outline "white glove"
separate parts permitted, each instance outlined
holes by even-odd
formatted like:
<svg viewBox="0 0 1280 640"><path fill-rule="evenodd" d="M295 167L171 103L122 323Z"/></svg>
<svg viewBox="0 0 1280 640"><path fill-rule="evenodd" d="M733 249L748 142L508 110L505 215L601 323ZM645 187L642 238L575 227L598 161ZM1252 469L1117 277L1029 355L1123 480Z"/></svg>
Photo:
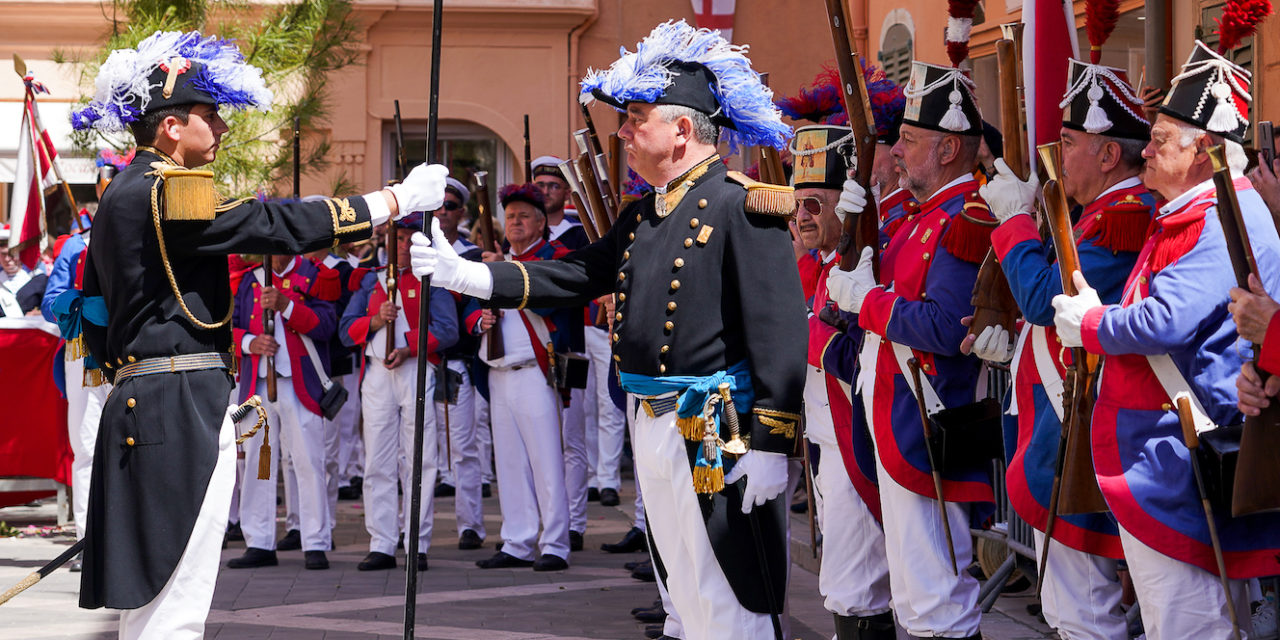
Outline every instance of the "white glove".
<svg viewBox="0 0 1280 640"><path fill-rule="evenodd" d="M853 179L849 178L844 183L840 198L835 208L835 214L842 223L848 214L857 214L863 211L867 203L866 190Z"/></svg>
<svg viewBox="0 0 1280 640"><path fill-rule="evenodd" d="M747 480L742 499L742 512L747 515L752 509L781 494L787 486L788 472L787 458L785 454L756 450L750 450L738 460L733 469L725 478L725 484L732 484L745 476Z"/></svg>
<svg viewBox="0 0 1280 640"><path fill-rule="evenodd" d="M835 301L842 310L852 313L859 313L866 295L877 286L874 277L872 265L872 257L873 253L871 247L865 247L858 263L853 271L845 271L839 268L832 269L827 281L828 292L831 300Z"/></svg>
<svg viewBox="0 0 1280 640"><path fill-rule="evenodd" d="M997 175L978 190L998 223L1003 223L1016 215L1028 214L1032 211L1038 186L1038 179L1033 173L1026 182L1019 180L1013 173L1003 159L996 159Z"/></svg>
<svg viewBox="0 0 1280 640"><path fill-rule="evenodd" d="M389 187L397 199L398 210L397 219L415 212L425 212L434 211L443 206L448 168L440 164L430 165L424 163L413 168L401 183Z"/></svg>
<svg viewBox="0 0 1280 640"><path fill-rule="evenodd" d="M1076 271L1073 276L1075 284L1078 290L1078 295L1070 296L1063 294L1053 297L1052 304L1055 309L1055 323L1058 335L1064 347L1082 347L1081 327L1083 319L1087 312L1094 308L1103 306L1096 291L1089 286L1080 272Z"/></svg>
<svg viewBox="0 0 1280 640"><path fill-rule="evenodd" d="M976 339L972 348L973 354L986 361L997 363L1007 363L1013 358L1013 347L1010 343L1010 332L1003 327L997 325L986 327Z"/></svg>
<svg viewBox="0 0 1280 640"><path fill-rule="evenodd" d="M493 283L490 271L485 265L460 258L441 230L439 220L432 216L432 240L428 241L425 235L416 231L411 238L412 244L410 251L412 272L421 279L434 275L433 285L482 299L489 299L492 294Z"/></svg>

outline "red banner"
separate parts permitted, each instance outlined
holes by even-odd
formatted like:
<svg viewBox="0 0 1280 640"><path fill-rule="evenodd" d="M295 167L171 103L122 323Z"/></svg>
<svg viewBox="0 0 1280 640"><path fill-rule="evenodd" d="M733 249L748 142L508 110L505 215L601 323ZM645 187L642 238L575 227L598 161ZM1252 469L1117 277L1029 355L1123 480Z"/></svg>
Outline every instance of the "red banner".
<svg viewBox="0 0 1280 640"><path fill-rule="evenodd" d="M54 384L53 367L61 341L56 335L56 327L37 318L7 318L0 321L0 380L5 381L7 402L0 424L0 477L24 476L52 479L64 484L69 484L72 457L67 428L67 403ZM6 506L10 495L0 494L0 506Z"/></svg>

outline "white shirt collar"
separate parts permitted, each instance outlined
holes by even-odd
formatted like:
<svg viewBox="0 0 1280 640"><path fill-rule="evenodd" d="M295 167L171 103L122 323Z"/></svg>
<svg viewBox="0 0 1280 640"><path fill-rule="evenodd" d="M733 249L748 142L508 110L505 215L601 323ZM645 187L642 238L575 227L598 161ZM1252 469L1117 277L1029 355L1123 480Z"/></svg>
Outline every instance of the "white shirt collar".
<svg viewBox="0 0 1280 640"><path fill-rule="evenodd" d="M1204 195L1206 191L1213 189L1213 183L1212 178L1209 179L1189 189L1182 194L1168 201L1165 205L1160 208L1158 218L1175 212L1181 209L1194 200Z"/></svg>

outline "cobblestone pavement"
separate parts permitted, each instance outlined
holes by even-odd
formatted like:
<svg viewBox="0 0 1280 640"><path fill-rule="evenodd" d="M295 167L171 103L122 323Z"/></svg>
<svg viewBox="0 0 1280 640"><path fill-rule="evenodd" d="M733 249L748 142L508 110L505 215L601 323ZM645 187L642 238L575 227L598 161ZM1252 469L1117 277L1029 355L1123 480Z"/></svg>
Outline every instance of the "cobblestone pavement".
<svg viewBox="0 0 1280 640"><path fill-rule="evenodd" d="M599 550L600 543L617 541L631 527L627 511L634 494L625 486L621 508L590 503L585 551L574 553L567 572L536 573L528 569L479 570L473 561L492 555L500 527L497 495L484 501L489 538L481 551L458 551L452 498L437 499L429 571L419 575L417 638L457 640L593 640L642 638L644 627L629 615L630 608L649 605L658 596L654 585L631 579L622 564L644 557L640 554L610 555ZM305 571L301 551L279 552L279 567L220 571L206 637L221 640L366 640L401 638L405 579L403 571L357 572L356 565L368 551L360 502L339 502L339 522L329 571ZM76 608L79 575L62 568L0 609L0 637L18 639L73 638L94 639L114 637L115 613ZM790 638L817 640L831 637L834 625L817 592L816 561L809 555L806 519L793 518L793 563L789 592ZM43 538L0 538L0 591L52 559L72 541L68 535ZM983 637L998 640L1056 638L1045 626L1025 612L1031 597L1003 596L983 621ZM54 524L55 510L51 500L41 506L0 509L0 520L16 526ZM242 553L244 543L234 543L222 552L223 562Z"/></svg>

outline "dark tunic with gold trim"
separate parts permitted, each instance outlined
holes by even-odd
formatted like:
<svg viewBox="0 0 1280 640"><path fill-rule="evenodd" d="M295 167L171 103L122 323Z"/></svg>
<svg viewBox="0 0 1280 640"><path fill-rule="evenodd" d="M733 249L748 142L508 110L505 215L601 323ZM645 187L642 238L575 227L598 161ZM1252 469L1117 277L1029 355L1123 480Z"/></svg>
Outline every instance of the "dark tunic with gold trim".
<svg viewBox="0 0 1280 640"><path fill-rule="evenodd" d="M153 198L153 185L163 180L153 172L153 163L170 163L170 159L144 147L105 191L98 211L85 274L85 296L103 296L109 315L108 327L85 324L86 343L110 380L120 366L149 358L213 352L230 356L234 348L228 317L232 299L226 255L234 253L299 254L332 245L336 240L358 240L371 235L370 215L363 198L271 204L249 199L220 204L211 220L159 220L152 209L165 210L162 184ZM234 382L227 370L209 369L131 377L116 384L103 409L96 447L88 511L80 603L82 607L138 608L150 602L168 581L189 540L217 458L219 434ZM167 269L180 288L185 310L174 295ZM161 230L168 261L162 259L157 227ZM200 328L190 316L202 322L217 328Z"/></svg>
<svg viewBox="0 0 1280 640"><path fill-rule="evenodd" d="M784 215L763 214L754 197L761 195L728 174L719 156L713 156L670 184L665 195L650 194L626 208L605 237L556 261L490 264L495 284L491 301L499 306L579 306L603 294L618 293L612 344L619 371L650 376L705 376L744 361L750 369L755 404L737 407L750 448L791 454L802 404L807 340L806 310ZM708 533L720 563L743 606L754 611L780 610L781 602L767 603L748 521L740 511L741 482L717 494L701 496ZM786 580L785 500L775 500L753 511L760 521L776 597L784 597ZM691 465L698 442L688 442ZM790 213L792 208L775 204L775 213ZM733 462L725 457L726 472Z"/></svg>

